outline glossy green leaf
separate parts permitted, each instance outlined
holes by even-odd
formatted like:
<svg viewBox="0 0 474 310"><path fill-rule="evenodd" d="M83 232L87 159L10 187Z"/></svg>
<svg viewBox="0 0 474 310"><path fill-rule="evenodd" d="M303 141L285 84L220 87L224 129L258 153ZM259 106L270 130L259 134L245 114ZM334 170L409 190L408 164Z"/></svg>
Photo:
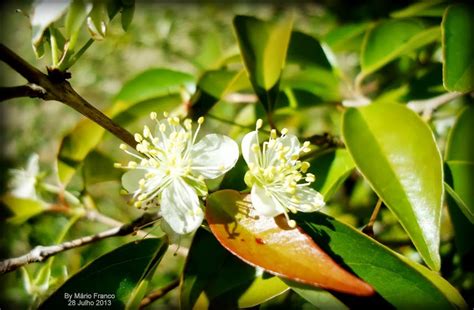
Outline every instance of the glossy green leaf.
<svg viewBox="0 0 474 310"><path fill-rule="evenodd" d="M439 246L440 238L440 224L443 190L443 177L441 157L432 132L416 113L401 104L381 103L359 108L349 108L345 113L343 119L343 135L347 148L359 170L369 182L376 193L396 216L408 234L428 266L434 270L439 270L440 266Z"/></svg>
<svg viewBox="0 0 474 310"><path fill-rule="evenodd" d="M69 37L74 34L77 33L85 21L88 15L92 9L92 4L87 2L83 0L73 0L69 10L66 16L65 25L66 37L70 38Z"/></svg>
<svg viewBox="0 0 474 310"><path fill-rule="evenodd" d="M474 39L472 33L472 29L474 29L474 7L467 5L453 5L446 10L443 19L442 24L443 64L443 82L446 89L450 91L467 92L474 90Z"/></svg>
<svg viewBox="0 0 474 310"><path fill-rule="evenodd" d="M253 267L244 263L224 249L218 242L213 235L201 228L195 235L186 263L183 274L183 279L181 287L180 301L182 309L201 308L205 305L211 304L215 307L223 306L246 307L257 305L287 290L289 288L277 278L272 276L264 276Z"/></svg>
<svg viewBox="0 0 474 310"><path fill-rule="evenodd" d="M107 308L112 309L123 309L127 303L133 291L150 272L154 271L167 249L167 245L164 239L151 238L138 241L134 241L120 247L100 257L82 269L70 278L41 305L39 309L57 309L66 308L74 301L76 306L79 306L80 298L74 297L73 293L78 293L91 294L91 298L82 299L82 301L88 300L96 304L96 301L101 302L106 302ZM95 294L109 294L110 298L101 298ZM71 299L65 298L66 294L72 294Z"/></svg>
<svg viewBox="0 0 474 310"><path fill-rule="evenodd" d="M249 196L243 196L238 192L230 190L223 190L212 194L207 198L206 218L213 233L221 244L235 255L249 264L263 268L267 272L296 281L318 287L322 287L355 295L366 296L373 294L372 288L340 267L305 234L299 228L289 229L284 217L280 217L283 221L276 219L261 216L257 216L249 201Z"/></svg>
<svg viewBox="0 0 474 310"><path fill-rule="evenodd" d="M467 305L457 290L437 273L398 254L355 229L338 221L331 217L321 213L317 212L309 214L298 213L295 219L302 229L312 237L326 252L331 254L337 262L350 268L353 272L366 281L387 301L395 307L401 309L425 308L436 309L450 309L467 308Z"/></svg>
<svg viewBox="0 0 474 310"><path fill-rule="evenodd" d="M31 17L32 35L32 44L37 45L40 41L42 39L43 33L51 24L59 19L66 11L70 4L70 0L56 1L53 2L45 0L40 0L42 1L37 1L34 5L33 12Z"/></svg>
<svg viewBox="0 0 474 310"><path fill-rule="evenodd" d="M13 224L18 225L23 223L32 217L41 213L46 210L46 204L39 200L15 197L11 195L5 195L1 200L8 208L13 214L12 216L7 218L7 221Z"/></svg>
<svg viewBox="0 0 474 310"><path fill-rule="evenodd" d="M324 196L325 201L329 200L331 197L343 183L353 170L355 165L348 151L343 149L336 149L324 153L310 161L311 166L308 170L316 176L316 181L311 185Z"/></svg>
<svg viewBox="0 0 474 310"><path fill-rule="evenodd" d="M361 63L362 74L366 75L372 73L391 61L402 55L410 52L422 46L439 39L441 35L439 27L434 27L426 29L422 23L415 19L399 19L384 21L376 25L366 33L362 47L360 63Z"/></svg>
<svg viewBox="0 0 474 310"><path fill-rule="evenodd" d="M298 283L294 282L284 279L283 281L295 292L313 305L318 309L332 309L343 310L350 309L333 295L327 291Z"/></svg>
<svg viewBox="0 0 474 310"><path fill-rule="evenodd" d="M360 23L356 24L351 24L341 25L335 28L327 34L324 40L331 48L334 51L338 51L359 50L363 40L363 35L369 26L369 23Z"/></svg>
<svg viewBox="0 0 474 310"><path fill-rule="evenodd" d="M233 92L251 88L251 85L246 75L244 70L237 71L221 70L212 70L204 73L198 82L198 86L196 91L191 98L191 103L188 112L189 117L195 120L204 115L216 104L221 100L225 100L225 96Z"/></svg>
<svg viewBox="0 0 474 310"><path fill-rule="evenodd" d="M285 60L290 39L293 20L289 19L272 22L266 22L253 17L245 16L236 16L234 19L234 27L242 57L251 82L260 100L267 110L273 109L278 91L278 83Z"/></svg>
<svg viewBox="0 0 474 310"><path fill-rule="evenodd" d="M113 119L117 117L122 124L129 122L138 117L140 112L148 111L151 107L156 112L168 111L171 107L175 107L180 103L176 96L183 88L188 87L193 83L193 77L185 73L164 69L150 69L140 74L125 84L115 98L114 104L104 113ZM88 119L84 119L78 123L74 129L67 135L63 138L58 156L58 172L60 181L65 185L68 184L77 169L84 159L97 145L101 140L104 133L104 129ZM167 96L173 96L168 99Z"/></svg>
<svg viewBox="0 0 474 310"><path fill-rule="evenodd" d="M328 60L326 55L318 40L310 35L296 31L292 31L290 41L287 54L287 63L295 63L306 66L315 66L330 71L332 70L331 64Z"/></svg>

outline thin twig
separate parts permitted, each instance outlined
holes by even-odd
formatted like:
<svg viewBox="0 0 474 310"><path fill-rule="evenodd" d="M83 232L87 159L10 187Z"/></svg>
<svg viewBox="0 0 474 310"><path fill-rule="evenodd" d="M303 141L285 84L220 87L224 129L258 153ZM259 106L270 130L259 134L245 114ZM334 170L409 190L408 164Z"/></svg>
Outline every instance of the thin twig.
<svg viewBox="0 0 474 310"><path fill-rule="evenodd" d="M14 98L26 97L35 98L39 98L43 99L45 95L46 91L41 87L35 84L31 84L27 83L29 84L19 86L9 87L0 87L0 101L3 101Z"/></svg>
<svg viewBox="0 0 474 310"><path fill-rule="evenodd" d="M409 101L407 105L409 108L418 113L422 113L423 119L428 120L430 119L433 112L435 110L442 105L451 101L463 95L462 93L454 92L446 93L429 99L423 100L419 100Z"/></svg>
<svg viewBox="0 0 474 310"><path fill-rule="evenodd" d="M6 63L14 70L24 77L29 83L37 85L45 89L44 100L55 100L64 103L98 124L132 147L136 147L136 142L132 134L114 122L79 95L66 80L70 75L66 72L55 70L50 70L47 75L42 72L27 62L4 45L0 43L0 60Z"/></svg>
<svg viewBox="0 0 474 310"><path fill-rule="evenodd" d="M142 309L156 300L162 297L172 290L179 286L180 280L176 279L164 287L153 291L143 298L140 303L139 308L140 309Z"/></svg>
<svg viewBox="0 0 474 310"><path fill-rule="evenodd" d="M379 212L382 204L382 200L379 198L373 211L368 224L364 227L362 231L366 234L372 237L374 237L374 234L373 227Z"/></svg>
<svg viewBox="0 0 474 310"><path fill-rule="evenodd" d="M142 227L148 223L155 221L159 216L156 214L143 213L143 215L132 222L96 234L83 237L62 243L57 245L45 246L37 246L28 253L19 257L7 259L0 262L0 274L2 274L15 270L20 267L28 264L43 261L49 257L68 250L79 247L101 240L112 237L129 235L137 231L137 227Z"/></svg>

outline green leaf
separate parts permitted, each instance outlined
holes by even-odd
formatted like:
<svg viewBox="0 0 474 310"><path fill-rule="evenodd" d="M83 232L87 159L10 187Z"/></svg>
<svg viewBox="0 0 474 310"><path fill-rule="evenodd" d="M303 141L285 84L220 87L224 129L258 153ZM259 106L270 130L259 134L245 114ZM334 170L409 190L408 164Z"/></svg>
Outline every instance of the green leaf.
<svg viewBox="0 0 474 310"><path fill-rule="evenodd" d="M358 108L348 108L343 117L343 134L347 148L357 167L368 181L373 189L395 215L405 229L428 266L434 270L439 270L440 266L439 248L440 236L440 221L443 191L443 177L441 157L432 132L416 113L401 104L380 103Z"/></svg>
<svg viewBox="0 0 474 310"><path fill-rule="evenodd" d="M72 35L78 32L80 28L85 21L88 15L92 9L92 3L87 3L83 0L73 0L69 10L66 16L65 26L66 36L68 39Z"/></svg>
<svg viewBox="0 0 474 310"><path fill-rule="evenodd" d="M121 15L121 24L124 31L127 31L133 19L134 14L135 10L135 4L133 0L132 3L132 4L123 7Z"/></svg>
<svg viewBox="0 0 474 310"><path fill-rule="evenodd" d="M46 210L46 204L39 200L15 197L11 195L5 195L1 200L9 209L13 214L13 216L7 218L7 221L13 224L18 225L23 223L32 217L37 215Z"/></svg>
<svg viewBox="0 0 474 310"><path fill-rule="evenodd" d="M453 5L447 9L443 17L442 26L443 64L443 82L446 89L450 91L467 92L474 90L474 38L472 34L474 27L474 10L472 6L466 5Z"/></svg>
<svg viewBox="0 0 474 310"><path fill-rule="evenodd" d="M93 151L88 154L84 161L83 172L84 180L87 185L92 185L98 183L115 180L119 180L122 173L119 169L113 168L114 161L110 157L103 153L98 151Z"/></svg>
<svg viewBox="0 0 474 310"><path fill-rule="evenodd" d="M82 269L69 279L40 306L40 309L58 309L65 308L73 302L77 306L81 299L73 296L70 300L66 298L67 294L81 293L88 294L92 296L81 301L101 302L105 302L108 308L117 309L123 309L134 290L147 275L157 266L167 249L167 245L164 239L151 238L143 240L131 242L116 249L100 257ZM98 296L93 294L110 294L108 298Z"/></svg>
<svg viewBox="0 0 474 310"><path fill-rule="evenodd" d="M474 147L472 143L474 135L474 106L467 106L461 113L453 127L449 135L447 144L445 157L446 163L446 180L449 185L448 192L456 202L466 217L474 224L474 194L472 190L474 186Z"/></svg>
<svg viewBox="0 0 474 310"><path fill-rule="evenodd" d="M467 308L467 305L457 290L438 274L400 255L353 228L319 212L308 214L298 213L295 219L305 232L309 234L327 253L331 253L337 262L346 266L372 286L380 295L396 308L403 309L423 308L440 309L448 309Z"/></svg>
<svg viewBox="0 0 474 310"><path fill-rule="evenodd" d="M439 27L434 27L426 29L421 22L415 19L398 19L396 20L386 20L376 25L368 31L364 39L360 59L362 74L367 75L377 70L386 64L402 55L410 52L422 46L432 42L440 38L440 31Z"/></svg>
<svg viewBox="0 0 474 310"><path fill-rule="evenodd" d="M268 112L272 110L276 101L276 96L278 92L278 82L280 78L282 69L284 65L290 38L293 20L287 19L282 21L270 22L263 21L253 17L245 16L236 16L234 19L234 27L242 57L251 82L257 95Z"/></svg>
<svg viewBox="0 0 474 310"><path fill-rule="evenodd" d="M322 47L317 39L307 34L296 31L292 31L290 41L287 54L287 63L297 63L304 66L312 66L319 67L326 70L331 71L332 67Z"/></svg>
<svg viewBox="0 0 474 310"><path fill-rule="evenodd" d="M105 111L105 114L112 118L117 118L123 124L131 121L142 115L138 115L152 108L157 112L162 112L168 110L172 107L176 107L180 102L176 96L184 87L190 86L193 82L193 77L185 73L164 69L150 69L140 74L125 84L115 98L114 103L110 108ZM104 129L90 120L86 119L79 122L73 130L63 138L58 156L58 172L60 181L65 185L69 183L76 170L85 158L97 145L101 140L104 133Z"/></svg>
<svg viewBox="0 0 474 310"><path fill-rule="evenodd" d="M93 7L87 19L87 24L89 32L94 40L103 40L105 37L109 20L105 1L95 0L93 3Z"/></svg>
<svg viewBox="0 0 474 310"><path fill-rule="evenodd" d="M298 283L287 280L282 280L295 292L313 305L318 309L332 309L345 310L349 308L327 291Z"/></svg>
<svg viewBox="0 0 474 310"><path fill-rule="evenodd" d="M327 34L324 40L331 48L334 52L341 51L356 50L360 50L360 46L363 40L363 35L369 26L369 23L359 23L357 24L350 24L342 25L335 27L332 31Z"/></svg>
<svg viewBox="0 0 474 310"><path fill-rule="evenodd" d="M210 71L206 71L199 80L197 89L191 99L191 104L188 113L189 117L195 120L202 116L206 115L211 108L221 100L225 100L225 96L230 93L239 91L245 89L252 88L246 75L244 69L236 72L227 70L212 70Z"/></svg>
<svg viewBox="0 0 474 310"><path fill-rule="evenodd" d="M250 203L249 196L242 196L238 191L224 190L212 194L207 198L206 218L213 234L224 247L249 264L263 268L267 272L296 281L318 287L322 287L360 296L367 296L373 294L372 288L340 267L305 234L297 228L292 229L288 227L284 217L279 217L280 220L257 215Z"/></svg>
<svg viewBox="0 0 474 310"><path fill-rule="evenodd" d="M325 201L328 201L330 198L337 190L351 173L355 167L355 165L348 151L343 149L335 149L324 153L310 161L311 166L308 170L316 176L316 181L311 185L324 196Z"/></svg>
<svg viewBox="0 0 474 310"><path fill-rule="evenodd" d="M248 307L257 305L277 295L282 293L288 289L278 278L271 276L262 277L262 273L258 274L257 270L253 267L244 263L224 249L213 236L213 235L202 229L196 232L186 263L183 274L183 279L181 288L180 301L182 309L190 309L198 307L196 303L201 307L205 304L211 303L215 307L219 306L230 305L241 307ZM212 252L212 256L207 254ZM206 257L205 261L202 257Z"/></svg>
<svg viewBox="0 0 474 310"><path fill-rule="evenodd" d="M31 18L32 34L32 44L37 45L41 41L44 31L54 22L61 18L66 11L70 4L70 1L67 0L63 1L55 1L53 2L45 0L41 0L36 2L34 6L33 11Z"/></svg>

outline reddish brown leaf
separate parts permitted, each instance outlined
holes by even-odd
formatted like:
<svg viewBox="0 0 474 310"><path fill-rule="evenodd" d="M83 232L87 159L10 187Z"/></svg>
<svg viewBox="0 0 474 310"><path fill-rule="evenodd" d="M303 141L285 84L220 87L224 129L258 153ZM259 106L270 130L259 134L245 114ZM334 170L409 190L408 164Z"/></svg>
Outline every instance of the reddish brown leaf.
<svg viewBox="0 0 474 310"><path fill-rule="evenodd" d="M298 227L293 229L289 228L283 220L257 216L249 201L250 197L231 190L223 190L210 195L207 200L206 217L212 232L224 247L239 258L251 265L261 267L270 273L302 283L346 293L363 296L373 295L374 291L370 286L341 267L328 255L314 243L312 239Z"/></svg>

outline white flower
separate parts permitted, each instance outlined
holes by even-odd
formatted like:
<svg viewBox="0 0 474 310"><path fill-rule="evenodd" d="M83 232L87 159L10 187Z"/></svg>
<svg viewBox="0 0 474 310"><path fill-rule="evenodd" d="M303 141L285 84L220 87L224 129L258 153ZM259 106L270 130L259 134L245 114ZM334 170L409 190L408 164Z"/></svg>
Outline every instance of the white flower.
<svg viewBox="0 0 474 310"><path fill-rule="evenodd" d="M26 169L11 169L10 191L12 195L18 198L31 199L35 200L38 198L36 190L36 186L39 169L39 163L38 165L39 157L37 154L32 154L29 158L27 164Z"/></svg>
<svg viewBox="0 0 474 310"><path fill-rule="evenodd" d="M295 222L289 220L287 212L288 210L294 213L298 211L307 212L313 212L324 206L323 195L308 186L315 180L314 174L306 173L310 163L298 161L300 153L309 151L309 142L305 142L301 148L297 137L287 133L287 129L283 129L281 137L277 137L276 130L271 131L269 140L260 145L258 134L258 130L262 125L262 120L258 120L256 130L249 133L242 139L242 154L250 170L245 174L245 182L251 189L251 198L252 204L258 213L264 216L273 217L284 213L290 225L295 227Z"/></svg>
<svg viewBox="0 0 474 310"><path fill-rule="evenodd" d="M138 154L128 151L126 145L120 145L123 150L137 159L124 166L116 163L116 167L131 169L122 178L123 187L133 195L136 207L149 207L160 206L160 212L165 222L162 227L169 232L169 228L180 235L192 232L200 226L204 216L198 196L205 196L207 192L207 187L204 180L217 178L225 173L235 165L239 155L238 144L227 136L215 134L208 134L196 143L197 136L203 120L202 116L198 121L198 127L193 135L191 119L184 120L183 127L177 117L168 117L164 120L158 121L155 113L151 113L151 118L157 122L153 135L148 126L144 126L143 135L135 133L135 138L138 143L136 147Z"/></svg>

